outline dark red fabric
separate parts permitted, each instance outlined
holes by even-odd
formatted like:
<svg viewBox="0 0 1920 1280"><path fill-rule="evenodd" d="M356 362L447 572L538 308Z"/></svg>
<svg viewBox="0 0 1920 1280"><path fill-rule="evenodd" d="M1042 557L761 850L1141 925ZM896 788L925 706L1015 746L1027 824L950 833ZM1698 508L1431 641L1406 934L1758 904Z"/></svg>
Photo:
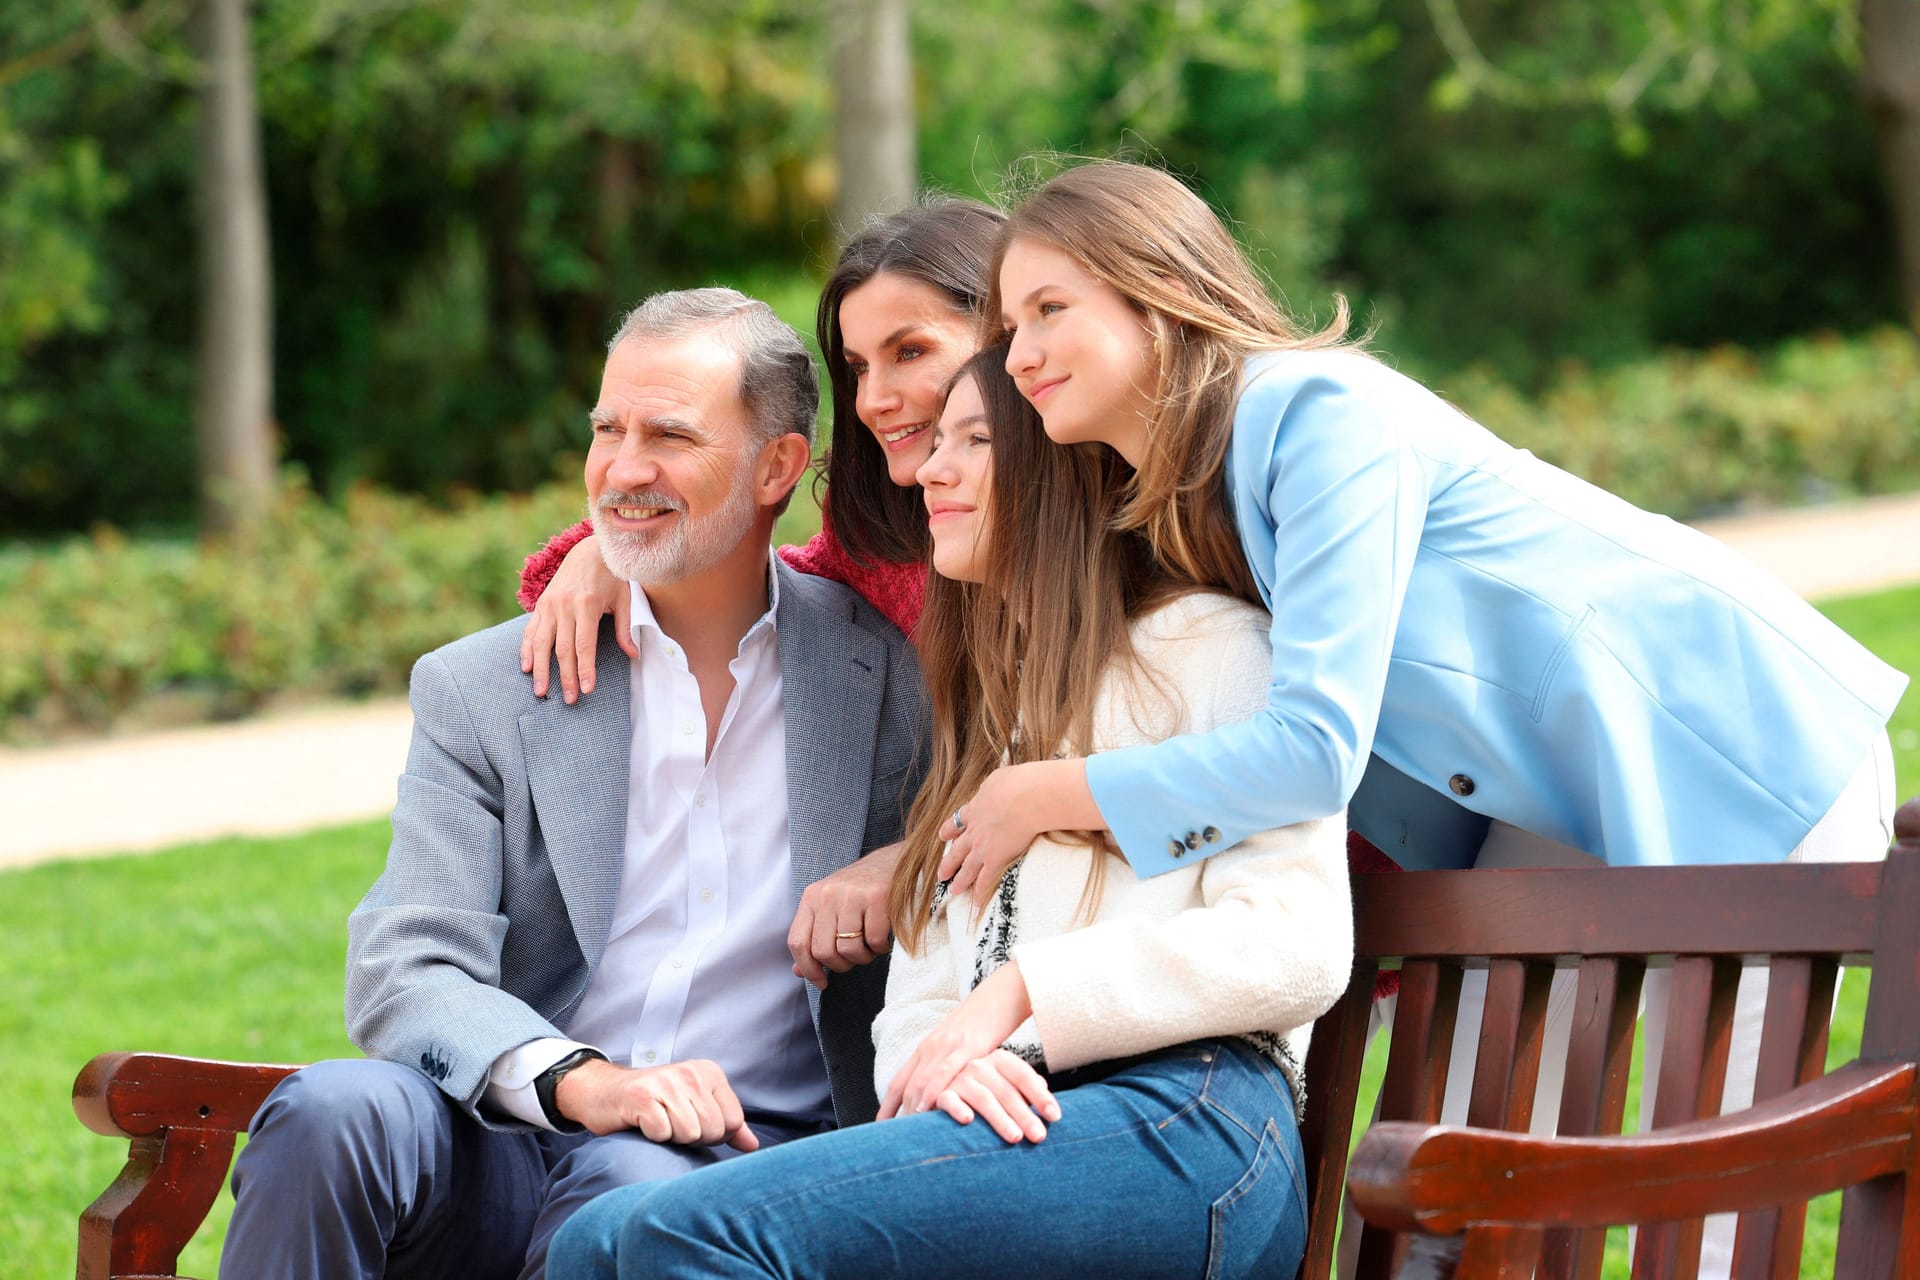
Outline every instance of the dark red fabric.
<svg viewBox="0 0 1920 1280"><path fill-rule="evenodd" d="M517 598L523 610L531 612L556 573L568 552L593 532L590 521L584 520L555 535L538 551L528 557L524 564Z"/></svg>
<svg viewBox="0 0 1920 1280"><path fill-rule="evenodd" d="M828 509L822 505L822 530L803 546L782 546L777 553L793 569L841 582L856 591L908 636L913 634L924 605L926 570L921 564L901 564L885 561L864 565L854 562L834 534Z"/></svg>

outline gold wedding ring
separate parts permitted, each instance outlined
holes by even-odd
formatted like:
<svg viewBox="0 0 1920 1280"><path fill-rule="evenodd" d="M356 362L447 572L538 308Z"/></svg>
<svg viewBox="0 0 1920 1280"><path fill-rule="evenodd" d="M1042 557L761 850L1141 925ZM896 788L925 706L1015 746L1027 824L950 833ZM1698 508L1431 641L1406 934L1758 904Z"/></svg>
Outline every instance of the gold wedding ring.
<svg viewBox="0 0 1920 1280"><path fill-rule="evenodd" d="M854 930L852 931L838 931L835 936L839 939L848 940L864 937L864 930Z"/></svg>

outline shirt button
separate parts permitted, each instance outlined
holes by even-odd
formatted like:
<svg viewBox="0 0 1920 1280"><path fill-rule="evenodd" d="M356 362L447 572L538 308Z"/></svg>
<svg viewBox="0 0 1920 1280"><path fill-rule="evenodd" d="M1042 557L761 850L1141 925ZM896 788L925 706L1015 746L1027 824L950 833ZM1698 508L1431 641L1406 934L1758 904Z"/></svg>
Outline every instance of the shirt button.
<svg viewBox="0 0 1920 1280"><path fill-rule="evenodd" d="M656 1052L648 1049L643 1056L644 1061L651 1063L656 1060Z"/></svg>
<svg viewBox="0 0 1920 1280"><path fill-rule="evenodd" d="M704 795L696 795L695 806L699 808L704 808L707 803L707 797Z"/></svg>
<svg viewBox="0 0 1920 1280"><path fill-rule="evenodd" d="M1473 795L1475 789L1475 784L1472 778L1464 774L1455 774L1449 780L1449 787L1457 795L1464 797Z"/></svg>
<svg viewBox="0 0 1920 1280"><path fill-rule="evenodd" d="M710 888L703 888L700 892L700 899L704 902L711 902L714 897L714 891Z"/></svg>
<svg viewBox="0 0 1920 1280"><path fill-rule="evenodd" d="M679 731L682 735L691 736L694 731L693 726L687 722L682 722L679 727Z"/></svg>
<svg viewBox="0 0 1920 1280"><path fill-rule="evenodd" d="M676 970L683 969L683 961L679 959L675 959L671 961L671 967Z"/></svg>

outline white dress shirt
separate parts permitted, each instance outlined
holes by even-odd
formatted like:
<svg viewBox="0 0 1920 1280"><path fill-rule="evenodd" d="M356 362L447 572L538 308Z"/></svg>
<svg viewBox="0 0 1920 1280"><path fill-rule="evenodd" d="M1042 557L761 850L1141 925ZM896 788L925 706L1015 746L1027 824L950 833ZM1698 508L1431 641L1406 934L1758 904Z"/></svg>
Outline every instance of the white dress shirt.
<svg viewBox="0 0 1920 1280"><path fill-rule="evenodd" d="M632 661L630 770L624 866L605 951L563 1039L537 1039L502 1056L489 1072L488 1105L547 1129L532 1083L539 1074L577 1048L593 1046L619 1064L645 1068L704 1057L720 1065L745 1109L824 1123L833 1116L827 1074L801 979L793 975L786 939L796 906L792 879L782 687L775 619L779 579L770 571L770 608L745 634L729 667L735 683L707 758L707 727L699 688L680 645L660 629L643 590L632 587L632 630L641 655Z"/></svg>

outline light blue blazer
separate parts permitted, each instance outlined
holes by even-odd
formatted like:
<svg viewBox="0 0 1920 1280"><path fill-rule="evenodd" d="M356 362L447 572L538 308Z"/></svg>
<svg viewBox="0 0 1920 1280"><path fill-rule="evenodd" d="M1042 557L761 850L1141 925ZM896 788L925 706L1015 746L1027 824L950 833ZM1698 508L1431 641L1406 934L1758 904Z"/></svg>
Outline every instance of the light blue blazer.
<svg viewBox="0 0 1920 1280"><path fill-rule="evenodd" d="M1228 457L1228 488L1242 543L1271 613L1274 667L1265 711L1246 723L1089 758L1087 782L1121 849L1142 875L1218 851L1257 831L1350 808L1351 825L1404 865L1465 865L1492 817L1622 864L1716 863L1783 859L1820 819L1867 756L1908 682L1786 588L1712 538L1638 508L1504 443L1417 383L1356 352L1269 352L1248 359Z"/></svg>

